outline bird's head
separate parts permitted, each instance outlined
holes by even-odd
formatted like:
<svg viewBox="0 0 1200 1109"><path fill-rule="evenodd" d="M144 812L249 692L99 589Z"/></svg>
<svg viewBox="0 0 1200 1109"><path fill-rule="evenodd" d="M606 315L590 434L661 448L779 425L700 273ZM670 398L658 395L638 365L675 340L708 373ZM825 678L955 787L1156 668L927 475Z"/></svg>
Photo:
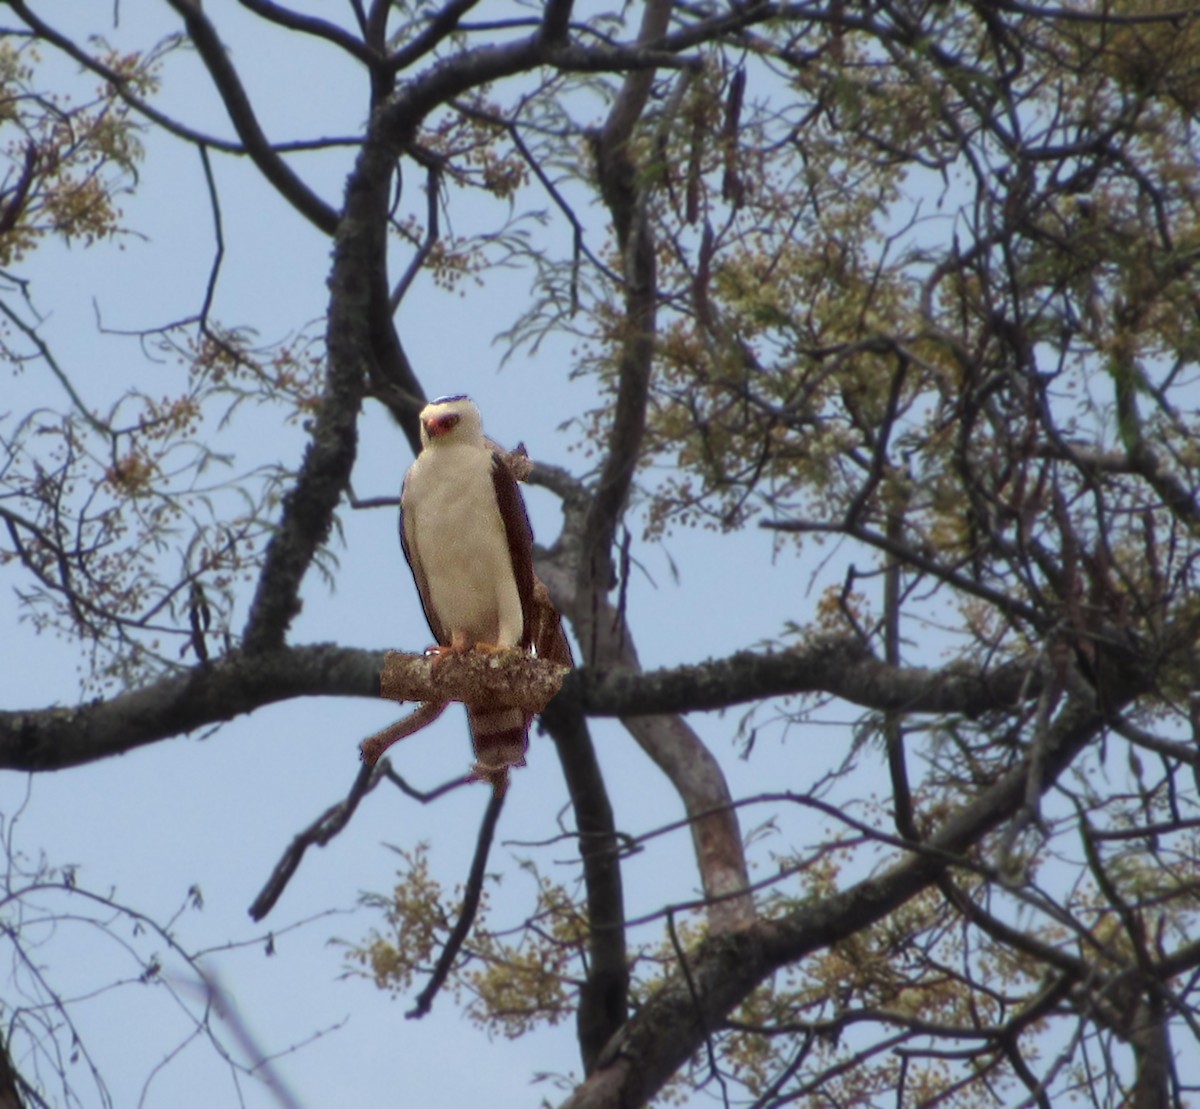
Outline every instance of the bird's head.
<svg viewBox="0 0 1200 1109"><path fill-rule="evenodd" d="M473 401L466 394L438 398L426 406L420 414L421 435L422 447L427 448L434 444L447 443L483 443L481 414Z"/></svg>

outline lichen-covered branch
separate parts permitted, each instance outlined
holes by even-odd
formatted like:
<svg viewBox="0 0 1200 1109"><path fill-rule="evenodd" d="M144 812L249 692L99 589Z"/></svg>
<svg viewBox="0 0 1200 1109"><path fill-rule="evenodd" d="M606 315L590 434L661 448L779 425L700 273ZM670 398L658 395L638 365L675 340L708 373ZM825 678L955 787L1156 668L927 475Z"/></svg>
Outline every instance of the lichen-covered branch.
<svg viewBox="0 0 1200 1109"><path fill-rule="evenodd" d="M385 656L381 680L381 695L391 700L433 702L456 701L498 708L518 708L531 713L539 713L558 692L570 668L514 650L449 654L436 660L424 656L389 652Z"/></svg>

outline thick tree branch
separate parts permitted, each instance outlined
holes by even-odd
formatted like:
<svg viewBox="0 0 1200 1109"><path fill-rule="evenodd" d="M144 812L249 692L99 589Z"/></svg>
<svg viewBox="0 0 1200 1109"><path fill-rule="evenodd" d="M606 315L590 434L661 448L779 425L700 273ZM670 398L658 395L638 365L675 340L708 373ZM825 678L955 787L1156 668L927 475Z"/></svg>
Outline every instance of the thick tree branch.
<svg viewBox="0 0 1200 1109"><path fill-rule="evenodd" d="M207 726L277 702L305 696L380 697L382 671L389 698L417 701L462 700L482 696L536 711L547 703L560 681L565 696L587 715L628 718L674 712L709 711L764 698L818 691L831 692L863 707L970 715L1007 710L1037 695L1038 683L1015 663L977 674L952 666L942 670L888 667L848 639L817 642L806 649L773 655L742 652L724 659L650 672L578 669L563 677L564 669L536 659L480 656L449 657L435 669L425 657L328 645L286 647L256 655L238 651L129 693L72 707L0 712L0 768L41 771L78 765Z"/></svg>
<svg viewBox="0 0 1200 1109"><path fill-rule="evenodd" d="M590 556L580 567L582 591L609 591L613 576L610 552L618 523L623 513L641 450L651 379L656 330L658 296L654 233L648 210L648 194L654 178L633 160L630 145L653 84L654 72L647 70L627 74L606 121L593 142L601 194L611 217L621 255L625 302L624 329L618 372L618 387L603 463L584 525L582 547ZM643 45L658 41L666 32L672 8L671 0L651 0L644 10L638 41ZM581 640L591 637L586 627L577 627Z"/></svg>
<svg viewBox="0 0 1200 1109"><path fill-rule="evenodd" d="M578 1037L585 1073L592 1073L603 1047L626 1019L629 979L624 926L625 911L618 841L612 808L585 718L571 699L559 697L549 703L541 721L555 742L574 811L585 880L588 923L588 972L580 991L577 1019Z"/></svg>
<svg viewBox="0 0 1200 1109"><path fill-rule="evenodd" d="M379 689L383 697L399 701L444 702L453 701L499 708L518 708L531 713L539 713L558 692L568 668L547 660L535 658L517 649L497 653L473 652L447 655L435 661L423 656L387 652Z"/></svg>
<svg viewBox="0 0 1200 1109"><path fill-rule="evenodd" d="M237 0L241 5L264 19L287 29L297 31L328 41L370 67L383 60L370 46L347 32L342 27L323 19L297 12L271 0Z"/></svg>
<svg viewBox="0 0 1200 1109"><path fill-rule="evenodd" d="M756 911L738 815L721 766L682 714L653 714L620 717L624 726L677 790L689 817L691 833L706 902L706 912L710 933L716 934L745 927L755 919Z"/></svg>
<svg viewBox="0 0 1200 1109"><path fill-rule="evenodd" d="M326 382L299 474L284 499L280 522L269 543L243 638L246 650L257 651L279 648L300 606L299 592L304 577L320 545L328 538L337 506L348 486L357 452L357 422L367 383L381 356L378 315L387 305L386 246L389 189L397 152L377 140L371 128L348 181L344 213L335 240L326 335L328 362Z"/></svg>
<svg viewBox="0 0 1200 1109"><path fill-rule="evenodd" d="M830 694L866 708L925 713L953 713L971 716L1010 709L1037 695L1041 683L1026 664L1011 662L987 671L954 664L941 669L890 666L871 654L855 637L818 639L791 651L769 654L743 651L723 659L640 673L619 669L580 668L565 681L564 689L579 701L589 716L632 716L655 713L708 710L769 697L807 693Z"/></svg>
<svg viewBox="0 0 1200 1109"><path fill-rule="evenodd" d="M74 707L0 713L0 768L30 771L57 770L82 764L225 721L270 704L299 697L327 695L377 697L385 653L316 644L251 655L239 651L148 686L102 701L89 702Z"/></svg>
<svg viewBox="0 0 1200 1109"><path fill-rule="evenodd" d="M542 39L548 44L558 44L566 41L569 29L574 4L573 0L550 0L545 6L541 29Z"/></svg>

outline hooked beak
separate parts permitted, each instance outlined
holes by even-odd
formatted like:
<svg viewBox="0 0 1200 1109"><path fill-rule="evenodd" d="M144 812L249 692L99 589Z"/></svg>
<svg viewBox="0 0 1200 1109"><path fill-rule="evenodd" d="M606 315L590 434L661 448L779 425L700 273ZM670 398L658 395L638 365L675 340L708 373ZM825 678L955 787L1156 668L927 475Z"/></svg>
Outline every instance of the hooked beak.
<svg viewBox="0 0 1200 1109"><path fill-rule="evenodd" d="M459 423L461 418L458 414L449 413L427 419L424 424L427 435L431 440L447 434Z"/></svg>

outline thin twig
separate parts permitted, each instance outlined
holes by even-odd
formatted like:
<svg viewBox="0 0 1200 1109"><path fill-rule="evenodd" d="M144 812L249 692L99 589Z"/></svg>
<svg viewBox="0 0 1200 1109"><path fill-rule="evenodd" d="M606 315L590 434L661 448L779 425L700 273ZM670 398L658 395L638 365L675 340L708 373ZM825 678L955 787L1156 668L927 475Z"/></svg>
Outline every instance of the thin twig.
<svg viewBox="0 0 1200 1109"><path fill-rule="evenodd" d="M446 943L429 981L418 996L415 1007L405 1015L409 1019L419 1019L429 1012L434 999L444 984L473 923L479 904L489 851L507 791L503 789L493 789L481 826L459 918Z"/></svg>
<svg viewBox="0 0 1200 1109"><path fill-rule="evenodd" d="M666 918L669 937L680 967L681 972L693 1002L697 1019L702 1029L711 1076L716 1080L722 1092L722 1099L725 1109L729 1109L730 1103L727 1085L720 1071L712 1035L697 988L676 930L673 911L667 911Z"/></svg>

